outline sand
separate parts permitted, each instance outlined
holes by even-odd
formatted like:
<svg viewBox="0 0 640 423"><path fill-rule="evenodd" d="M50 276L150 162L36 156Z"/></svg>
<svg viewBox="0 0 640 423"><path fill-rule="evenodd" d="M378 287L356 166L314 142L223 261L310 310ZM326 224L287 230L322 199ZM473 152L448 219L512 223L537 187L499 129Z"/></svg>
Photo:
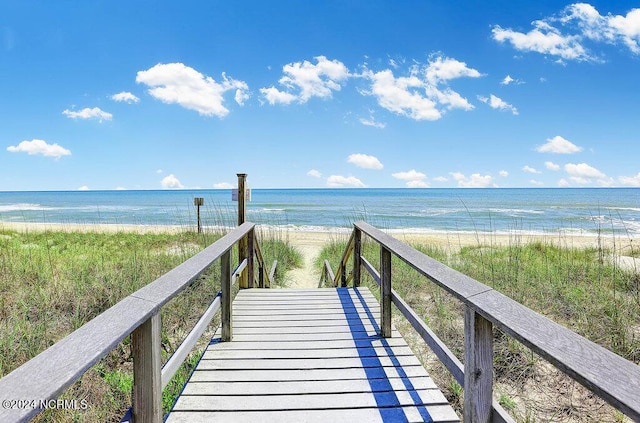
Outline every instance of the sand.
<svg viewBox="0 0 640 423"><path fill-rule="evenodd" d="M640 271L640 259L627 256L633 247L637 249L639 240L627 238L603 236L599 238L591 235L579 235L563 233L553 235L505 234L481 233L477 234L461 233L411 233L400 230L391 230L390 235L410 244L432 245L454 252L465 246L487 245L491 246L518 245L534 242L549 243L568 248L597 248L599 243L603 247L616 252L616 259L619 265L630 270ZM286 286L294 288L306 288L317 287L321 271L314 265L315 261L323 246L333 240L346 241L350 235L348 231L302 231L279 227L278 232L294 246L303 255L303 267L289 272L286 281ZM23 232L44 231L71 231L113 233L117 232L152 233L178 233L190 228L184 226L108 224L73 224L0 222L0 229L14 230ZM268 234L269 230L263 232Z"/></svg>

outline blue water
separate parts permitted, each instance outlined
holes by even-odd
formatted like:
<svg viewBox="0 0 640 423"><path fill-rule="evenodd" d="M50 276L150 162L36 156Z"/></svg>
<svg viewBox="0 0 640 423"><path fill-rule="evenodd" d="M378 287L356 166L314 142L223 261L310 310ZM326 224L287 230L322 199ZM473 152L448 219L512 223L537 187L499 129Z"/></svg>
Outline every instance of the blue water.
<svg viewBox="0 0 640 423"><path fill-rule="evenodd" d="M331 230L349 227L354 220L365 220L378 227L408 231L431 232L555 233L559 231L580 234L597 233L640 236L640 188L524 189L253 189L251 202L247 203L247 219L262 225L273 225L305 230ZM194 197L204 197L205 203L201 212L204 226L233 226L236 222L236 202L231 201L231 190L163 190L159 191L79 191L57 192L0 192L0 222L34 222L96 224L191 225L195 220Z"/></svg>

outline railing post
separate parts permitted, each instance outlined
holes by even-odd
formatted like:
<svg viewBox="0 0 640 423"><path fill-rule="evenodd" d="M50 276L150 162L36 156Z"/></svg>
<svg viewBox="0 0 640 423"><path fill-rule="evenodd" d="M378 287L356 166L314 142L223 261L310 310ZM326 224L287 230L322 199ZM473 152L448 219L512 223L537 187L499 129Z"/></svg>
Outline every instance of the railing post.
<svg viewBox="0 0 640 423"><path fill-rule="evenodd" d="M242 225L245 221L246 213L246 200L245 196L246 192L246 180L247 174L239 173L237 174L238 180L238 226ZM238 259L240 264L248 256L248 251L247 238L245 237L238 242ZM246 273L241 273L239 280L239 288L248 288L250 283Z"/></svg>
<svg viewBox="0 0 640 423"><path fill-rule="evenodd" d="M258 267L258 284L259 288L265 288L265 271L264 262L259 262Z"/></svg>
<svg viewBox="0 0 640 423"><path fill-rule="evenodd" d="M491 422L492 406L493 368L493 342L492 323L465 305L465 324L464 379L464 396L463 417L465 422L482 423Z"/></svg>
<svg viewBox="0 0 640 423"><path fill-rule="evenodd" d="M131 333L131 344L133 359L134 384L133 389L133 422L138 423L158 423L162 421L162 391L161 368L161 320L159 310Z"/></svg>
<svg viewBox="0 0 640 423"><path fill-rule="evenodd" d="M381 245L380 248L380 263L381 271L380 269L381 282L380 286L381 292L380 298L381 304L381 336L385 338L391 337L391 280L392 282L391 273L391 252Z"/></svg>
<svg viewBox="0 0 640 423"><path fill-rule="evenodd" d="M247 288L254 288L255 286L254 260L255 256L255 235L254 228L248 232L246 236L247 254Z"/></svg>
<svg viewBox="0 0 640 423"><path fill-rule="evenodd" d="M231 250L227 250L221 257L221 285L222 295L221 299L222 303L222 341L227 342L232 340L232 313L231 290Z"/></svg>
<svg viewBox="0 0 640 423"><path fill-rule="evenodd" d="M354 232L353 271L353 287L359 287L361 282L361 256L362 244L361 246L362 238L361 232L358 228L354 228Z"/></svg>

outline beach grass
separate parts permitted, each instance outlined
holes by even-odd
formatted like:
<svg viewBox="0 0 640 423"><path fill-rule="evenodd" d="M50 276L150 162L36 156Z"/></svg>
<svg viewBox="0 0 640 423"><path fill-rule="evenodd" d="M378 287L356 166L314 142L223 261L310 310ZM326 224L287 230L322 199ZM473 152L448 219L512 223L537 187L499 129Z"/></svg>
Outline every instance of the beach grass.
<svg viewBox="0 0 640 423"><path fill-rule="evenodd" d="M489 286L635 363L640 363L640 273L620 267L612 257L617 252L599 246L575 248L551 240L528 242L513 236L508 243L493 243L490 236L472 245L447 246L428 244L414 244L416 249ZM522 345L496 329L494 344L494 366L496 385L496 399L519 421L618 421L623 417L600 400ZM394 256L392 260L394 289L403 297L459 358L463 358L464 342L463 309L458 301ZM427 349L422 340L396 309L394 323L407 339L451 402L461 410L463 390ZM323 249L315 264L319 267L326 258L335 271L346 246L346 237L337 237ZM363 254L375 267L379 268L379 245L364 237ZM379 287L364 271L361 282L379 297Z"/></svg>
<svg viewBox="0 0 640 423"><path fill-rule="evenodd" d="M0 229L0 377L7 374L136 290L151 282L222 236L222 230L206 231L202 234L186 231L174 231L170 233L142 233L122 232L108 233L67 230L61 231L19 231ZM129 337L127 338L62 395L63 399L87 400L87 410L48 410L40 414L36 420L45 422L90 421L119 421L131 404L132 368ZM162 361L169 358L219 291L219 267L214 264L208 272L162 309ZM279 272L275 285L283 283L285 271L300 262L300 257L286 242L284 233L272 230L266 233L258 233L263 255L268 266L277 259ZM207 342L206 336L162 395L164 410L168 411ZM207 335L212 336L219 321L216 316Z"/></svg>

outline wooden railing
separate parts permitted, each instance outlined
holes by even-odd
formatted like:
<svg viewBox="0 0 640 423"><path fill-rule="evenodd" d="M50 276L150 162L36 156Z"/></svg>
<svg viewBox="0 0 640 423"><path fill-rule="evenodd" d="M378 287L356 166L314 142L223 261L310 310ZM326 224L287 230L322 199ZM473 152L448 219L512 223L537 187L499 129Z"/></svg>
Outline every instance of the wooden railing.
<svg viewBox="0 0 640 423"><path fill-rule="evenodd" d="M386 337L390 336L392 301L464 389L463 417L466 422L508 422L513 421L493 398L493 330L494 326L521 343L635 421L640 421L640 367L503 295L486 285L450 268L364 222L356 222L349 242L335 275L325 260L320 284L331 282L333 286L345 286L350 279L355 287L360 285L360 268L364 268L381 287L381 334ZM411 308L392 288L391 258L392 254L461 301L464 306L464 334L465 338L464 367L460 361ZM363 233L380 245L380 273L361 254ZM352 254L353 258L350 268L347 263Z"/></svg>
<svg viewBox="0 0 640 423"><path fill-rule="evenodd" d="M232 339L231 310L231 287L241 274L246 274L251 287L255 285L269 287L271 283L255 234L255 224L244 223L199 253L151 283L130 295L43 352L10 373L0 380L0 394L21 401L20 406L0 408L0 422L16 422L27 421L42 411L42 405L51 400L55 399L125 338L130 335L134 378L132 415L135 422L161 422L163 418L161 400L162 390L169 382L204 332L218 310L222 308L222 337L224 342ZM221 290L189 334L164 366L161 365L161 327L160 312L163 306L189 286L219 258L221 266ZM231 272L231 249L243 239L249 247L249 255ZM254 261L259 265L257 275L253 273ZM275 261L270 274L275 273Z"/></svg>

